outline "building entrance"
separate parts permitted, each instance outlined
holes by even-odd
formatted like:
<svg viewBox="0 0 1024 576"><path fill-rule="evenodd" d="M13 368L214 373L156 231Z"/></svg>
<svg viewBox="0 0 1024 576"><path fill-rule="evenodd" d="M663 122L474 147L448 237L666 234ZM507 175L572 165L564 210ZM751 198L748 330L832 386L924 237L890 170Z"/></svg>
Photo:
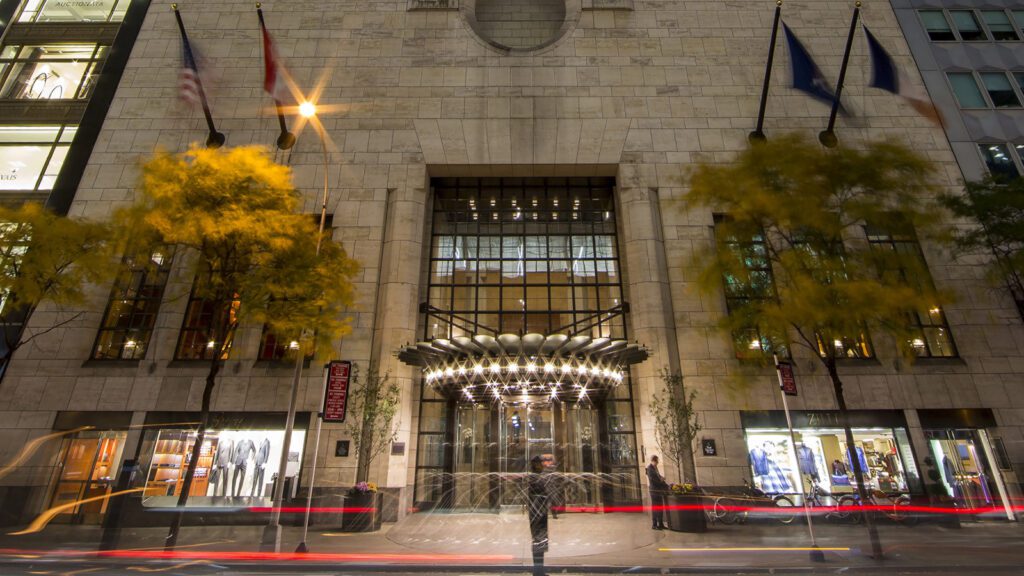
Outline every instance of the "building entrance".
<svg viewBox="0 0 1024 576"><path fill-rule="evenodd" d="M458 509L477 510L525 504L525 475L529 470L529 463L535 456L543 459L553 479L551 483L553 496L557 503L573 509L595 507L602 503L600 491L601 474L597 467L600 457L597 440L598 411L594 408L558 401L547 401L515 405L459 405L456 410L457 431L454 449L453 506Z"/></svg>
<svg viewBox="0 0 1024 576"><path fill-rule="evenodd" d="M428 281L426 301L421 303L424 341L399 349L399 359L422 370L415 499L418 506L479 510L522 505L530 459L544 459L557 501L573 508L639 502L639 483L629 366L647 359L647 349L626 339L629 305L623 298L618 251L613 178L442 178L433 180L433 206Z"/></svg>

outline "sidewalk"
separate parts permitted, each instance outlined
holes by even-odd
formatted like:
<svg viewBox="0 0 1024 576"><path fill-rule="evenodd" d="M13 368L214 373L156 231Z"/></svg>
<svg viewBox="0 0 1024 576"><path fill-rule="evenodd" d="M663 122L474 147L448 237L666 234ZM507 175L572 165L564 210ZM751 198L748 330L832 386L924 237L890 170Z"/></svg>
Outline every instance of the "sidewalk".
<svg viewBox="0 0 1024 576"><path fill-rule="evenodd" d="M651 530L646 514L565 514L550 522L551 548L545 560L550 572L651 571L655 572L718 571L762 572L772 570L829 571L840 569L859 571L936 569L969 573L1011 569L1018 572L1024 563L1024 531L1018 523L966 523L959 529L930 525L915 526L879 525L885 558L879 562L868 557L867 533L864 526L815 523L818 545L825 550L826 564L811 563L808 552L809 540L806 526L797 522L787 526L773 522L730 526L715 525L704 535ZM320 564L411 570L522 570L530 563L528 525L523 514L473 514L423 513L410 516L375 533L345 533L311 526L307 543L311 554L305 558L290 555L302 537L301 528L284 528L282 556L247 554L257 552L263 527L187 527L182 529L176 558L212 558L219 564L235 565L256 562L263 566L290 563L310 567ZM11 559L19 551L34 554L47 551L56 558L78 557L69 551L96 551L100 536L99 527L54 525L37 534L22 536L0 535L2 554ZM133 562L158 555L162 548L166 527L125 529L119 549L132 551Z"/></svg>

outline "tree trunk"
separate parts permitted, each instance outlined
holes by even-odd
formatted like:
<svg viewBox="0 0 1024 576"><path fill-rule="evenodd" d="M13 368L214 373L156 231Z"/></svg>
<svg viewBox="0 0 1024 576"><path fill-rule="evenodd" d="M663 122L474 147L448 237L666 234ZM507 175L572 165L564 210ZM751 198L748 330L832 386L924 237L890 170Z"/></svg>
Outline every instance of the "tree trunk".
<svg viewBox="0 0 1024 576"><path fill-rule="evenodd" d="M681 475L681 483L691 482L697 484L695 465L695 457L693 447L693 438L690 436L682 450Z"/></svg>
<svg viewBox="0 0 1024 576"><path fill-rule="evenodd" d="M878 560L883 556L877 529L872 521L867 507L871 502L868 497L868 492L865 485L864 476L857 453L844 395L842 382L839 377L834 356L829 358L825 362L834 390L847 445L847 454L853 469L861 505L861 512L869 534L873 557Z"/></svg>
<svg viewBox="0 0 1024 576"><path fill-rule="evenodd" d="M222 364L219 349L210 364L210 370L207 376L202 399L200 421L196 439L191 451L191 455L182 484L177 504L177 511L172 521L165 543L165 550L170 551L175 548L178 536L185 512L185 508L193 481L199 457L205 438L205 434L209 423L212 393Z"/></svg>

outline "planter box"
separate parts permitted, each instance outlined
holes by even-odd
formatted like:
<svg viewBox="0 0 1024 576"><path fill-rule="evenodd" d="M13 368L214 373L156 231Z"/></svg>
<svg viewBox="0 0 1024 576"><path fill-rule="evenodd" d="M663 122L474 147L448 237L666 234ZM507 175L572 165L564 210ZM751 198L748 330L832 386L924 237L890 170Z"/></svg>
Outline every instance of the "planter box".
<svg viewBox="0 0 1024 576"><path fill-rule="evenodd" d="M670 494L665 497L667 507L666 514L669 530L694 533L702 533L707 531L706 517L702 507L705 499L700 495L676 495ZM683 509L679 507L695 506L693 509Z"/></svg>
<svg viewBox="0 0 1024 576"><path fill-rule="evenodd" d="M345 510L342 515L342 530L349 532L362 532L375 531L381 529L382 515L383 494L379 492L356 495L346 495L344 501Z"/></svg>

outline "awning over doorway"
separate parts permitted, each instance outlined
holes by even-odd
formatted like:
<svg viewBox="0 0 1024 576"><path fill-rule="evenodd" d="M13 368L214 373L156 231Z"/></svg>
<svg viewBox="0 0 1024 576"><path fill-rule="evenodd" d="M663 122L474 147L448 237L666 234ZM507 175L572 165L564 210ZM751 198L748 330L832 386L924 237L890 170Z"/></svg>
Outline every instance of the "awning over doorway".
<svg viewBox="0 0 1024 576"><path fill-rule="evenodd" d="M535 401L546 399L577 401L603 396L622 383L628 366L648 359L649 351L644 346L621 339L601 338L579 335L502 334L496 337L485 335L465 336L421 342L404 346L398 353L399 359L407 364L421 368L426 382L450 397L457 396L467 401Z"/></svg>

